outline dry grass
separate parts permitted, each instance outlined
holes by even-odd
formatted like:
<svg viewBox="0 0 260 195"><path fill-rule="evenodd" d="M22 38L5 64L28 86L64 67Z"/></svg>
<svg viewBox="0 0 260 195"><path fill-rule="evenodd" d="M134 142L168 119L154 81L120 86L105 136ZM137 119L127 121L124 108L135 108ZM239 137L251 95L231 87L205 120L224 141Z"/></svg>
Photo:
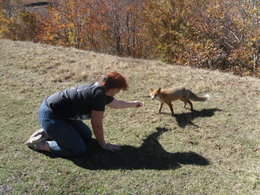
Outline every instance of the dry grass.
<svg viewBox="0 0 260 195"><path fill-rule="evenodd" d="M77 50L72 48L55 47L25 42L16 42L5 40L0 40L0 127L1 131L0 156L0 194L38 194L42 193L53 194L226 194L258 194L260 190L260 168L259 143L260 133L259 129L260 111L259 97L260 93L260 83L258 79L247 77L239 77L214 71L194 69L188 67L167 65L158 61L141 60L112 56ZM39 105L46 96L59 90L83 83L94 82L106 73L114 70L118 71L127 77L130 86L129 90L118 95L118 99L137 100L145 102L145 107L138 109L117 110L107 109L105 123L106 130L105 134L108 141L122 145L122 151L115 153L101 151L95 143L90 144L90 151L83 157L70 159L52 158L30 150L23 144L29 135L38 127L36 114ZM179 102L173 103L176 115L172 117L168 108L164 106L162 115L157 114L159 103L150 100L147 96L150 87L154 88L159 87L165 88L174 86L185 86L198 93L209 93L213 98L207 102L194 102L194 107L196 111L192 113Z"/></svg>

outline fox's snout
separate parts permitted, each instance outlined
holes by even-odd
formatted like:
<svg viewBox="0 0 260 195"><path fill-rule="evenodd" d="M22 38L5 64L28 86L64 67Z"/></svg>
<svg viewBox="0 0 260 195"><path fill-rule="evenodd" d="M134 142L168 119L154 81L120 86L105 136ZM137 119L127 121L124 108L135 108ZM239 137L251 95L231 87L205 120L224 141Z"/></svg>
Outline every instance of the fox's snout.
<svg viewBox="0 0 260 195"><path fill-rule="evenodd" d="M158 99L158 92L157 91L159 90L156 91L151 88L150 87L150 92L152 92L148 95L150 96L152 100Z"/></svg>
<svg viewBox="0 0 260 195"><path fill-rule="evenodd" d="M153 101L155 99L155 95L153 94L149 94L149 95Z"/></svg>

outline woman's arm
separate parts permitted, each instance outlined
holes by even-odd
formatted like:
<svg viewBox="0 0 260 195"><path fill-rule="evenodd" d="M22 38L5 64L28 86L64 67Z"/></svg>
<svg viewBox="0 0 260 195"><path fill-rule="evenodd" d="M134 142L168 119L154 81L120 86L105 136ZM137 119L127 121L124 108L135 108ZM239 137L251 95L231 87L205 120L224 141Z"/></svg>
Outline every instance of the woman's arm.
<svg viewBox="0 0 260 195"><path fill-rule="evenodd" d="M103 147L105 144L104 136L103 131L103 122L104 112L102 111L98 111L92 110L91 118L91 122L94 134L98 141L101 147Z"/></svg>
<svg viewBox="0 0 260 195"><path fill-rule="evenodd" d="M121 148L118 146L113 144L107 143L105 142L104 135L103 124L104 112L102 111L98 111L92 110L91 118L91 122L94 134L98 142L102 148L108 150L113 151L118 150Z"/></svg>
<svg viewBox="0 0 260 195"><path fill-rule="evenodd" d="M143 105L144 104L138 101L132 101L130 102L122 100L117 100L115 97L114 100L110 103L106 105L112 108L118 109L123 108L129 108L133 107L137 108L138 107L142 107Z"/></svg>

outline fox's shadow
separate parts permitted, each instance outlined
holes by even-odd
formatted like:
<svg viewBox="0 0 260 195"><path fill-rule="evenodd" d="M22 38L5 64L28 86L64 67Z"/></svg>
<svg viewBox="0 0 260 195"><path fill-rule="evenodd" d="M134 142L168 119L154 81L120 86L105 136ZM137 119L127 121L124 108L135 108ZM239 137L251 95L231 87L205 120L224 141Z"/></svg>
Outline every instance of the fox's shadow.
<svg viewBox="0 0 260 195"><path fill-rule="evenodd" d="M190 125L197 126L192 122L195 118L202 117L212 117L215 113L216 111L220 111L222 110L215 108L211 108L213 109L204 109L200 111L193 110L193 111L188 113L174 114L173 118L174 117L175 117L177 122L179 126L179 127L184 128L188 125Z"/></svg>
<svg viewBox="0 0 260 195"><path fill-rule="evenodd" d="M214 116L215 112L217 111L221 111L221 109L216 108L212 108L210 109L204 109L200 111L194 110L188 113L184 113L176 114L172 115L176 120L176 123L177 121L179 127L184 128L188 125L198 126L191 122L196 118L203 117L210 117ZM170 115L172 114L169 113L165 113L165 112L161 114Z"/></svg>
<svg viewBox="0 0 260 195"><path fill-rule="evenodd" d="M77 165L83 168L93 170L102 170L131 169L154 169L159 170L176 169L181 167L181 164L188 164L193 165L204 166L209 165L209 161L202 156L194 152L184 152L170 153L164 150L163 148L157 140L160 135L168 130L164 128L160 128L156 128L157 131L148 136L140 147L126 146L128 145L122 146L120 151L112 152L101 150L96 141L91 142L88 146L89 150L84 156L70 159Z"/></svg>

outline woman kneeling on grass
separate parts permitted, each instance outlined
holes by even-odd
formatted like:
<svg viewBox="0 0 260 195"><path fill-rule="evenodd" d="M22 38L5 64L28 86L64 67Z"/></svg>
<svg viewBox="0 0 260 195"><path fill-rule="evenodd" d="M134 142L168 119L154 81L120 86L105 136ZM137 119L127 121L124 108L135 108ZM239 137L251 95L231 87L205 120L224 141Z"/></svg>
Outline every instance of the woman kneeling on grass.
<svg viewBox="0 0 260 195"><path fill-rule="evenodd" d="M81 120L86 119L91 119L91 122L94 134L101 147L106 150L115 151L121 148L117 145L105 142L103 130L103 122L105 107L106 105L112 108L118 108L143 107L142 103L137 101L129 102L117 99L113 97L122 90L126 90L128 86L124 77L120 74L116 72L113 72L106 75L103 81L91 84L76 87L58 92L46 98L41 105L39 110L38 117L39 122L43 129L38 130L34 132L26 143L28 147L34 150L51 152L55 156L76 156L84 154L86 151L86 145L92 138L92 134L90 128Z"/></svg>

